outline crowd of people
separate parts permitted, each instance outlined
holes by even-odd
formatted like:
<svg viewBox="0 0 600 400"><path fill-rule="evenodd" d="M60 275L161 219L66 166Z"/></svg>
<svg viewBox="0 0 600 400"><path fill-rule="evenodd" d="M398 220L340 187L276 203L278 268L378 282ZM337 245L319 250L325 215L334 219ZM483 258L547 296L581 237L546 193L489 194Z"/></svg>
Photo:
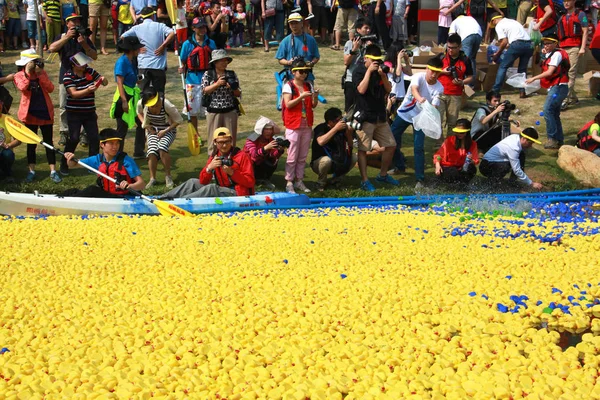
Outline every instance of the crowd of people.
<svg viewBox="0 0 600 400"><path fill-rule="evenodd" d="M58 88L60 141L65 153L57 170L55 151L45 149L52 181L59 183L76 164L73 154L80 143L88 148L88 157L80 161L115 176L117 185L99 178L98 188L66 191L65 195L108 197L126 195L127 188L146 189L156 186L159 160L165 172L165 198L248 195L258 186L271 190L276 189L270 179L287 151L285 166L286 192L311 192L304 181L306 162L311 149L310 168L318 175L317 190L336 184L357 164L363 191L375 192L367 167L377 168L376 184L399 186L395 175L404 173L407 167L401 144L405 131L412 125L416 190L425 184L425 139L432 133L414 123L429 104L441 123L432 164L437 181L466 186L478 172L496 183L510 173L510 180L539 190L543 187L524 174L526 150L541 142L535 127L522 128L510 115L515 104L502 100L501 92L508 68L518 59L518 72L525 72L535 49L521 13L518 21L507 18L507 9L499 2L488 0L489 13L484 4L440 1L439 41L445 44L445 51L429 59L425 71L413 73L408 45L412 40L407 15L418 6L409 1L373 1L364 7L360 2L340 0L334 4L306 0L291 4L279 0L229 4L227 0L195 3L179 1L176 26L171 26L164 2L149 0L120 0L116 5L116 45L121 54L113 70L115 88L109 114L116 127L99 131L94 92L112 81L93 68L93 61L106 52L106 23L111 11L105 3L82 4L48 0L41 4L46 30L55 34L47 49L59 55L61 65L57 83L46 73L43 61L29 43L16 62L18 73L0 77L0 85L12 81L21 93L17 116L31 131L40 132L44 141L53 144L54 108L50 97ZM536 0L537 13L531 27L542 35L541 73L527 78L526 85L538 80L548 92L543 110L547 131L546 149L557 149L565 143L560 113L579 101L574 89L578 60L589 46L600 61L600 36L574 1L564 0L564 13L550 0ZM253 48L258 21L265 51L270 51L272 32L279 43L275 58L284 70L280 104L285 133L272 118L260 117L244 146L238 148L238 118L244 111L240 102L242 88L238 76L229 66L234 61L226 49L244 43L246 30ZM197 131L200 119L206 119L208 161L198 177L176 187L171 174L170 150L184 113ZM315 33L324 41L328 30L333 33L332 50L341 50L341 34L346 28L349 38L343 47L345 71L343 79L344 109L330 107L321 114L314 70L321 58ZM494 86L471 119L458 119L465 86L474 86L478 45L493 35L499 43L492 59L500 65ZM182 112L165 94L168 49L176 50L186 95ZM600 155L599 114L578 134L578 146ZM21 143L4 132L0 162L3 176L10 178L15 148ZM36 180L36 144L27 144L28 182ZM131 129L135 129L133 157L123 153L124 139ZM146 184L134 160L146 159L150 173ZM0 87L2 113L10 112L11 96ZM337 7L333 31L318 24L328 21ZM100 25L100 53L96 50L95 37ZM283 23L287 20L289 34L283 37ZM57 18L61 25L49 26Z"/></svg>

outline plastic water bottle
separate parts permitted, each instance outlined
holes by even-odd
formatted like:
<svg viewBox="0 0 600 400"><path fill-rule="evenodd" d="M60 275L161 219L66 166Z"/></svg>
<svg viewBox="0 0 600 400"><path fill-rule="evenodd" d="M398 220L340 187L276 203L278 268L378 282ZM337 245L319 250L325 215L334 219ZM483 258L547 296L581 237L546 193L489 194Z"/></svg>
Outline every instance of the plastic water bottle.
<svg viewBox="0 0 600 400"><path fill-rule="evenodd" d="M468 152L464 163L462 169L465 172L467 172L470 164L471 164L472 160L472 156L471 152Z"/></svg>

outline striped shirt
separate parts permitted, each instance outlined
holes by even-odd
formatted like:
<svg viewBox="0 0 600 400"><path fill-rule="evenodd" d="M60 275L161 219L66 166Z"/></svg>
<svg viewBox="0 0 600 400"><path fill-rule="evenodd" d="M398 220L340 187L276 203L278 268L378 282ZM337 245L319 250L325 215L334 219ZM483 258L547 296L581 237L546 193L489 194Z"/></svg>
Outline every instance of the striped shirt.
<svg viewBox="0 0 600 400"><path fill-rule="evenodd" d="M73 88L77 91L82 90L94 85L97 80L101 78L98 72L91 68L87 67L83 76L81 78L71 70L69 70L65 73L63 81L64 86L67 91L67 100L65 110L73 112L94 112L96 108L95 105L95 96L93 92L84 97L78 98L74 98L69 95L69 88Z"/></svg>
<svg viewBox="0 0 600 400"><path fill-rule="evenodd" d="M43 4L43 8L46 13L47 16L54 21L60 21L61 19L60 6L60 0L45 0Z"/></svg>

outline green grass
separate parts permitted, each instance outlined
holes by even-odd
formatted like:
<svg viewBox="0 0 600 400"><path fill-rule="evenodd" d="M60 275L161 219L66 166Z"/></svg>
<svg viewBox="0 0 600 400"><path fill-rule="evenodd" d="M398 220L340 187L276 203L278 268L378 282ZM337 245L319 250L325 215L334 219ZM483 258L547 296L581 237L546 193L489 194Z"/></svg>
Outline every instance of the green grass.
<svg viewBox="0 0 600 400"><path fill-rule="evenodd" d="M275 48L266 54L260 46L256 48L232 49L230 53L234 60L230 66L239 76L243 93L242 103L247 114L239 118L238 146L243 147L245 138L253 129L255 122L260 115L269 117L281 125L281 116L275 107L275 83L273 73L281 69L274 58ZM3 185L4 190L23 192L57 193L72 187L82 188L93 183L97 177L82 169L75 170L59 184L54 184L48 177L48 170L43 149L38 145L37 179L31 184L22 183L27 172L25 145L21 145L16 151L14 174L17 183ZM343 73L343 53L321 46L321 60L315 69L317 78L316 85L327 99L328 104L321 104L316 108L317 124L328 107L343 108L343 92L340 86L340 78ZM557 151L544 150L540 145L528 153L526 172L533 180L540 181L546 186L546 190L560 190L575 189L580 187L571 176L562 171L556 164ZM190 155L187 146L186 124L178 128L178 137L171 148L173 161L173 178L177 184L197 175L207 161L206 147L202 148L201 155L194 157ZM574 144L576 133L598 111L598 102L587 94L587 88L582 79L578 79L577 85L580 101L579 105L562 113L562 118L567 144ZM99 117L99 128L116 127L116 122L108 117L110 104L115 88L113 77L113 68L119 54L101 55L92 66L110 79L109 86L98 90L96 95L97 113ZM506 91L503 97L515 103L521 112L517 117L523 126L534 125L538 119L541 123L538 129L544 139L544 119L539 114L546 96L536 96L526 99L519 99L516 91ZM397 188L381 187L375 192L375 196L413 194L414 183L411 128L404 137L403 148L407 157L407 174L399 176L401 186ZM341 187L329 189L322 193L312 192L312 196L339 197L354 197L368 195L358 189L360 181L358 169L354 168L342 182ZM179 107L183 107L183 96L180 77L176 72L177 60L173 53L169 53L168 60L169 67L166 91L167 97ZM471 118L479 102L485 102L485 94L479 91L460 113L460 117ZM430 184L435 181L431 161L434 141L426 139L426 175ZM13 61L17 59L19 53L13 51L4 53L2 58L5 75L15 71ZM285 155L272 180L280 190L284 188ZM58 85L51 96L55 104L54 144L58 142ZM159 163L157 178L161 184L151 190L148 194L159 194L164 192L164 174ZM305 181L310 188L314 188L317 178L307 164ZM456 188L431 185L427 190L434 193L456 192ZM8 85L15 99L11 114L16 117L20 95L12 85ZM133 130L127 136L125 149L130 155L133 151ZM45 68L54 79L58 73L58 61ZM149 176L147 164L141 159L138 163L147 182ZM206 139L206 123L201 120L199 124L199 132ZM488 191L510 191L516 188L487 188ZM87 155L87 150L79 148L76 155L83 157ZM478 175L474 182L483 184L484 178ZM375 169L369 169L369 174L372 178L378 173Z"/></svg>

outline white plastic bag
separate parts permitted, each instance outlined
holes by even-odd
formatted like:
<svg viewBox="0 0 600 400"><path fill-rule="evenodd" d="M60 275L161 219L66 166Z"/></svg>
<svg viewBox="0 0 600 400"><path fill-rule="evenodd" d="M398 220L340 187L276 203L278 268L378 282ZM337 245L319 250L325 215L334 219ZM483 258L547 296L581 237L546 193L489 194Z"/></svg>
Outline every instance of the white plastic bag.
<svg viewBox="0 0 600 400"><path fill-rule="evenodd" d="M541 87L539 80L537 80L530 84L525 84L526 78L526 73L518 73L513 75L506 80L507 84L515 88L521 89L525 89L526 94L529 95L533 93L538 91Z"/></svg>
<svg viewBox="0 0 600 400"><path fill-rule="evenodd" d="M425 135L434 139L440 139L442 132L440 112L430 103L427 101L418 105L421 110L419 114L413 117L413 128L416 130L422 130Z"/></svg>

